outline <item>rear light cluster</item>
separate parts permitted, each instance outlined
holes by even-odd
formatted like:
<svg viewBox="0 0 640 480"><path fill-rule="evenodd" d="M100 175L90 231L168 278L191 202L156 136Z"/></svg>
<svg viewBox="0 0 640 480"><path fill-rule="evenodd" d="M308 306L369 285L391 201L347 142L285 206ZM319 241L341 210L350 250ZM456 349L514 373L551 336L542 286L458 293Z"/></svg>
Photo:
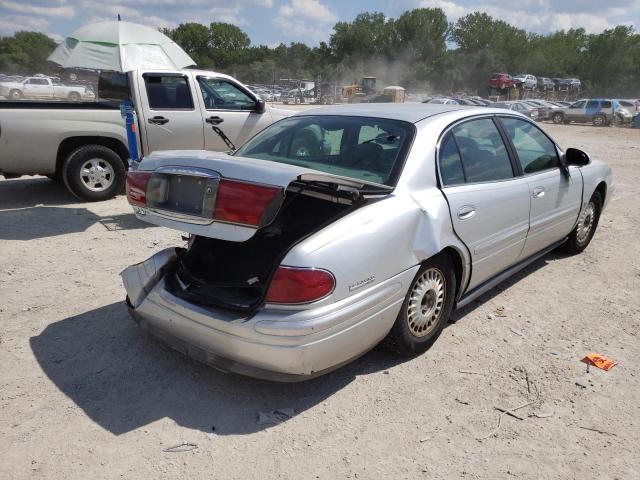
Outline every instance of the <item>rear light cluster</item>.
<svg viewBox="0 0 640 480"><path fill-rule="evenodd" d="M282 188L263 185L258 185L235 180L221 179L218 185L217 196L212 218L219 221L258 227L263 224L265 220L277 212L282 191ZM147 206L146 194L148 183L153 172L143 171L131 171L127 172L126 192L129 203L136 206Z"/></svg>
<svg viewBox="0 0 640 480"><path fill-rule="evenodd" d="M321 299L332 293L335 287L335 277L328 271L320 269L306 268L300 268L280 266L275 273L272 279L265 299L267 303L298 304L307 303Z"/></svg>

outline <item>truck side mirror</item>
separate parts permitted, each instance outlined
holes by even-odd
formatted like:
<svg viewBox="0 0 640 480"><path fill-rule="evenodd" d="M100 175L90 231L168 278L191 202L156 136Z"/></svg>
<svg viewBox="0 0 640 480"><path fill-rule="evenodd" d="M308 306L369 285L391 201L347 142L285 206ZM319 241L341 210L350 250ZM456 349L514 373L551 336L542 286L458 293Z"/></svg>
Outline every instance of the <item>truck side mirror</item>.
<svg viewBox="0 0 640 480"><path fill-rule="evenodd" d="M585 166L590 163L590 159L589 155L585 152L576 148L568 148L564 155L565 164L568 166Z"/></svg>
<svg viewBox="0 0 640 480"><path fill-rule="evenodd" d="M262 99L260 98L256 100L256 112L261 114L265 112L266 110L266 103L264 99Z"/></svg>

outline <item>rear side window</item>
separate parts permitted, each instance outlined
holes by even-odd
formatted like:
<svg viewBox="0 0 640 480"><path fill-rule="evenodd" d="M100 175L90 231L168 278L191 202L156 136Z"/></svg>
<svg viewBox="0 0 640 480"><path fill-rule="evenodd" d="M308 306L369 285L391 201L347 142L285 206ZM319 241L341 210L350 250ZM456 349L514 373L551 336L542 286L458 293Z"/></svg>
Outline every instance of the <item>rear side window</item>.
<svg viewBox="0 0 640 480"><path fill-rule="evenodd" d="M601 103L601 107L604 108L611 108L611 101L602 101Z"/></svg>
<svg viewBox="0 0 640 480"><path fill-rule="evenodd" d="M457 126L452 129L457 145L460 150L464 172L468 183L493 181L513 178L513 169L505 146L497 128L491 119L479 119L469 121Z"/></svg>
<svg viewBox="0 0 640 480"><path fill-rule="evenodd" d="M588 101L586 107L588 109L595 109L599 107L599 105L598 101L592 100L590 101Z"/></svg>
<svg viewBox="0 0 640 480"><path fill-rule="evenodd" d="M462 160L456 144L452 134L449 132L445 137L441 145L439 156L439 160L440 174L443 186L455 185L465 183L464 171L462 164Z"/></svg>
<svg viewBox="0 0 640 480"><path fill-rule="evenodd" d="M517 154L518 160L525 174L530 174L558 167L559 162L555 146L551 140L537 127L529 122L523 120L512 118L500 118L507 134L514 146Z"/></svg>
<svg viewBox="0 0 640 480"><path fill-rule="evenodd" d="M191 94L187 78L180 76L156 75L144 75L144 79L150 108L158 110L186 109L190 110L194 108Z"/></svg>

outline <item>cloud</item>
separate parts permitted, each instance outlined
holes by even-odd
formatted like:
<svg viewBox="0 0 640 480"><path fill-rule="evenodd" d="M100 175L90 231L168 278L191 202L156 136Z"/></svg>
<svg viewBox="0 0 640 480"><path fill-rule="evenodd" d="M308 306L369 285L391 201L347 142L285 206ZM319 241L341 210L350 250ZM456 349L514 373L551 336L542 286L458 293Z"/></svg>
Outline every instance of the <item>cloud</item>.
<svg viewBox="0 0 640 480"><path fill-rule="evenodd" d="M73 17L75 14L75 10L71 5L49 6L44 6L34 5L30 3L19 3L10 1L0 0L0 7L8 11L20 14L40 15L54 17ZM7 20L3 19L2 23L4 24Z"/></svg>
<svg viewBox="0 0 640 480"><path fill-rule="evenodd" d="M333 24L338 20L338 16L330 9L318 0L290 0L290 2L280 6L278 14L272 21L274 25L280 28L280 33L286 37L301 38L307 38L316 41L325 40L329 37Z"/></svg>
<svg viewBox="0 0 640 480"><path fill-rule="evenodd" d="M44 31L50 26L50 22L46 19L37 17L20 15L8 15L3 17L3 19L0 23L0 35L11 35L15 32L24 30L29 31Z"/></svg>

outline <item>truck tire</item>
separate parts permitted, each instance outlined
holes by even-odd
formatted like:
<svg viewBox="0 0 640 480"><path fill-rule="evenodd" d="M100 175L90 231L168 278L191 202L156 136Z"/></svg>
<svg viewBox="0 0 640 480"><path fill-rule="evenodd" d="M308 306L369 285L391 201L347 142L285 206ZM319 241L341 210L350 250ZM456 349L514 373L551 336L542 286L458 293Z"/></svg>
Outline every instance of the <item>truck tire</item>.
<svg viewBox="0 0 640 480"><path fill-rule="evenodd" d="M77 92L70 92L68 95L68 97L69 101L76 102L80 100L80 94Z"/></svg>
<svg viewBox="0 0 640 480"><path fill-rule="evenodd" d="M20 90L14 89L15 90L11 90L9 94L9 98L12 100L18 100L22 99L22 93Z"/></svg>
<svg viewBox="0 0 640 480"><path fill-rule="evenodd" d="M125 164L118 154L111 149L101 145L87 145L78 148L69 155L63 165L62 176L66 186L75 196L84 201L101 201L109 199L123 191L126 174Z"/></svg>

